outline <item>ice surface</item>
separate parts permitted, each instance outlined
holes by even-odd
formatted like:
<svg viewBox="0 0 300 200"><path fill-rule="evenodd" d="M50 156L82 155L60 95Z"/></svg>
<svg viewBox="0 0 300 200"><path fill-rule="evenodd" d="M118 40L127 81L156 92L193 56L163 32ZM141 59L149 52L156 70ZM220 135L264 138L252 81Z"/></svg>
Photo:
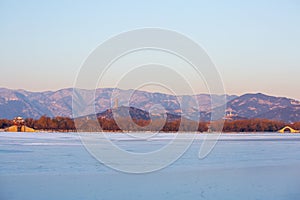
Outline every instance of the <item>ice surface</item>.
<svg viewBox="0 0 300 200"><path fill-rule="evenodd" d="M0 133L0 200L29 199L62 199L66 200L81 199L158 199L251 199L296 200L300 199L300 134L223 134L212 152L203 160L198 159L198 152L205 135L199 134L193 144L183 156L170 166L157 172L137 175L121 173L110 169L93 158L87 151L80 141L80 137L96 137L96 134L56 133ZM131 135L111 133L106 136L123 150L138 152L148 152L164 146L176 136L175 134L161 134L150 137L141 134ZM185 137L191 137L190 133Z"/></svg>

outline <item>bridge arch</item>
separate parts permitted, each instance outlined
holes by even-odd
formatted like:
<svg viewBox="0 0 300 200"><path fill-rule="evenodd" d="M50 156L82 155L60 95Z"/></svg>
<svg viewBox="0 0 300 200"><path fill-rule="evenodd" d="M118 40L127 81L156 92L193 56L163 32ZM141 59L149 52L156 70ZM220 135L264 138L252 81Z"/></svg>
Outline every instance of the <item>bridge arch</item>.
<svg viewBox="0 0 300 200"><path fill-rule="evenodd" d="M292 128L288 126L286 126L277 132L282 133L287 133L285 132L292 133L299 133L299 131Z"/></svg>

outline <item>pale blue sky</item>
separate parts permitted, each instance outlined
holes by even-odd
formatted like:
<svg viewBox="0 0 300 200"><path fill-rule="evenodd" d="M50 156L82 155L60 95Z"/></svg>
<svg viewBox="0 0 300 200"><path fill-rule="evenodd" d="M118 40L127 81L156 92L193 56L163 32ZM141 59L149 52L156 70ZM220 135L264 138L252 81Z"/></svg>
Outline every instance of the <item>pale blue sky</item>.
<svg viewBox="0 0 300 200"><path fill-rule="evenodd" d="M72 87L78 71L83 61L100 43L121 32L133 29L147 27L158 27L174 30L186 35L204 47L218 68L224 81L226 92L232 94L241 94L251 92L261 92L273 95L290 97L300 99L299 89L300 83L300 4L298 0L266 1L143 1L49 1L2 1L0 3L0 62L1 72L0 87L24 89L35 91L54 90L68 87Z"/></svg>

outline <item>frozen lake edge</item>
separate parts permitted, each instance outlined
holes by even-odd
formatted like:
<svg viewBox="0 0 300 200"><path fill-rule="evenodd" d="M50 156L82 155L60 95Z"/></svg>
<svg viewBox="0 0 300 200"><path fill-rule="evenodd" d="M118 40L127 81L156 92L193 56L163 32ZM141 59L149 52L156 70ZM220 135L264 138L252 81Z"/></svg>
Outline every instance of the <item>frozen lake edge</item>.
<svg viewBox="0 0 300 200"><path fill-rule="evenodd" d="M211 154L203 160L196 158L203 135L195 141L187 152L172 165L162 170L153 173L136 175L117 172L103 165L92 157L84 148L77 134L62 133L36 133L32 134L16 133L0 133L0 153L1 157L0 174L0 199L155 199L276 199L300 199L300 154L299 141L300 135L266 134L223 134ZM131 140L123 134L112 133L111 138L124 149L145 148L144 140ZM155 136L150 142L154 147L173 138L168 133L160 136Z"/></svg>

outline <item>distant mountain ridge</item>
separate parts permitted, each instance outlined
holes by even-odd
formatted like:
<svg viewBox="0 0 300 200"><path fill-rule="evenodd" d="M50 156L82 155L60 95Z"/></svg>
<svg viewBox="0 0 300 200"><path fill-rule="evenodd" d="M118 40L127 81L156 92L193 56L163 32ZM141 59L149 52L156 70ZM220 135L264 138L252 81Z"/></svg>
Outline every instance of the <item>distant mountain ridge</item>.
<svg viewBox="0 0 300 200"><path fill-rule="evenodd" d="M192 106L192 96L186 95L177 96L160 93L154 93L143 91L135 91L130 99L130 105L125 105L121 97L118 102L119 106L127 106L148 112L156 105L160 105L165 109L167 113L176 116L180 116L182 109L191 115L199 115L196 112L200 111L200 116L201 120L206 121L210 120L211 112L219 110L226 97L226 108L239 117L244 118L263 118L288 122L300 121L300 102L296 100L283 97L275 97L259 93L255 94L247 94L239 96L233 95L219 95L199 94L195 96L198 102L198 109ZM17 116L21 116L25 118L38 118L44 114L50 117L59 116L63 116L72 117L72 101L73 89L69 88L56 91L34 92L23 90L13 90L5 88L0 88L0 118L6 118L11 119ZM95 91L95 107L96 113L104 113L114 107L114 102L110 101L114 90L113 88L100 88ZM132 90L125 90L115 89L121 95L131 94ZM181 108L178 100L184 102ZM211 98L214 98L214 106L212 103Z"/></svg>
<svg viewBox="0 0 300 200"><path fill-rule="evenodd" d="M255 94L246 94L236 98L228 102L227 103L227 109L230 109L240 117L247 118L261 118L273 120L277 120L291 123L292 122L300 121L300 101L295 100L284 97L278 97L270 96L260 93Z"/></svg>
<svg viewBox="0 0 300 200"><path fill-rule="evenodd" d="M121 107L116 108L108 109L105 111L97 114L97 117L100 118L110 119L110 120L114 119L115 115L122 118L126 118L130 116L133 120L143 120L147 121L153 119L162 119L165 117L168 122L169 121L172 121L181 119L181 117L182 116L168 113L165 113L165 116L163 114L154 114L137 108L121 106Z"/></svg>

